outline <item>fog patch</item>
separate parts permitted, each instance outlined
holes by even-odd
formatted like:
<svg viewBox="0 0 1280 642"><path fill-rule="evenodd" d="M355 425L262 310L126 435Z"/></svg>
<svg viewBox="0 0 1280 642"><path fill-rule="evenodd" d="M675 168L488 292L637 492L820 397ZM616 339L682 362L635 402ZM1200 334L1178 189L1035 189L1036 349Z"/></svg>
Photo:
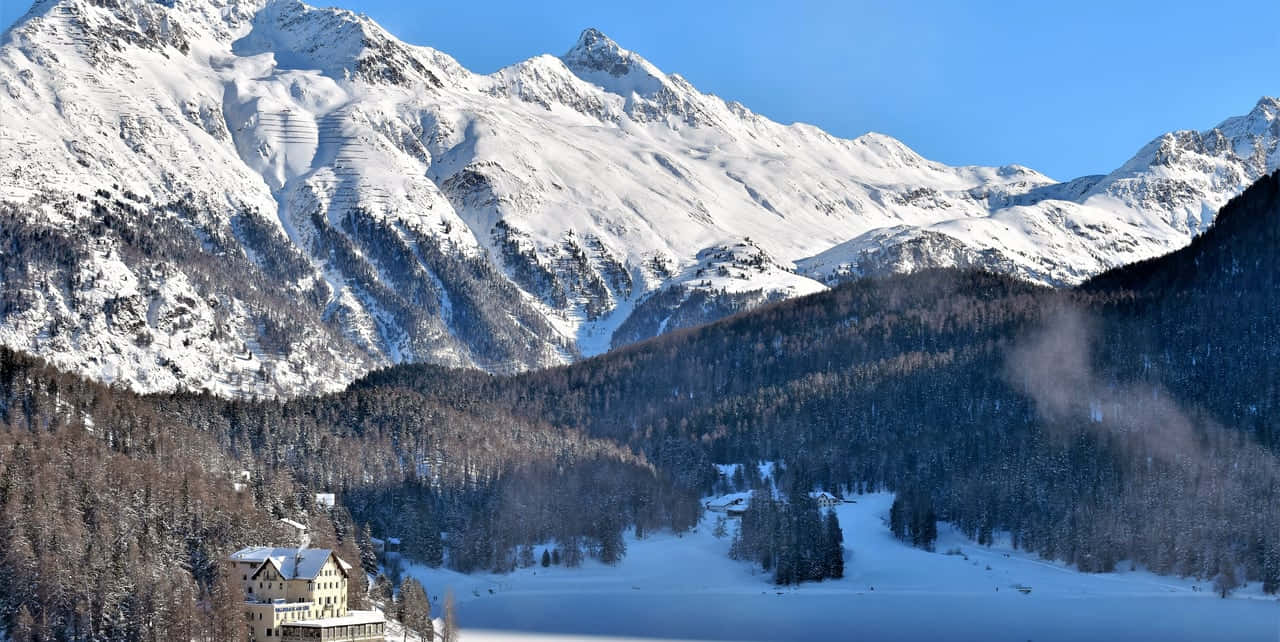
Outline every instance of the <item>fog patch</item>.
<svg viewBox="0 0 1280 642"><path fill-rule="evenodd" d="M1080 309L1064 305L1046 310L1044 325L1019 341L1006 358L1006 375L1011 384L1031 398L1039 414L1051 430L1059 430L1083 427L1096 433L1113 436L1123 445L1165 460L1198 459L1201 450L1197 436L1196 419L1172 399L1160 386L1147 383L1108 381L1098 376L1092 365L1092 352L1097 334L1097 324Z"/></svg>

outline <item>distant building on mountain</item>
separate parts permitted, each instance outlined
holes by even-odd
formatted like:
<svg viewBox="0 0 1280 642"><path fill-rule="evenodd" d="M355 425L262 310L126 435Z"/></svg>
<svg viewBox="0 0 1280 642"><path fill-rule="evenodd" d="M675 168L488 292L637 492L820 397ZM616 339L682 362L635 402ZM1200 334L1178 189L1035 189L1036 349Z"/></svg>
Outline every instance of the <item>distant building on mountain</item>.
<svg viewBox="0 0 1280 642"><path fill-rule="evenodd" d="M310 642L314 640L345 642L380 642L384 638L385 619L379 611L352 611L347 608L349 577L353 567L327 549L248 547L231 555L229 572L243 584L250 642Z"/></svg>
<svg viewBox="0 0 1280 642"><path fill-rule="evenodd" d="M706 503L705 507L708 511L723 513L730 517L741 517L748 507L750 502L750 498L749 494L743 493L728 496L712 501Z"/></svg>
<svg viewBox="0 0 1280 642"><path fill-rule="evenodd" d="M821 491L817 492L811 492L810 497L817 503L820 508L833 508L840 504L845 503L841 499L825 491Z"/></svg>

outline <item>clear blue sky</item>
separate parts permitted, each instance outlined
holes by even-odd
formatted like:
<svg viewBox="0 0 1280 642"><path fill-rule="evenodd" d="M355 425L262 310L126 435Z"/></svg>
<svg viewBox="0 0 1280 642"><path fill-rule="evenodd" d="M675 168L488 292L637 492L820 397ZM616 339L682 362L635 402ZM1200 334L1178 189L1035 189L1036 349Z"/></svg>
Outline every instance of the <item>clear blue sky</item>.
<svg viewBox="0 0 1280 642"><path fill-rule="evenodd" d="M508 1L326 0L370 15L404 40L441 49L472 70L486 72L540 53L563 54L584 27L595 26L668 72L679 72L701 89L738 101L778 121L807 121L846 138L874 130L897 137L930 158L953 164L1026 164L1059 179L1112 170L1154 136L1171 129L1212 127L1225 117L1247 112L1261 95L1280 93L1280 2L1269 0L1200 2L1129 0L1059 2L965 1L805 1L667 2L663 0ZM28 0L0 0L0 24L7 25L30 6Z"/></svg>

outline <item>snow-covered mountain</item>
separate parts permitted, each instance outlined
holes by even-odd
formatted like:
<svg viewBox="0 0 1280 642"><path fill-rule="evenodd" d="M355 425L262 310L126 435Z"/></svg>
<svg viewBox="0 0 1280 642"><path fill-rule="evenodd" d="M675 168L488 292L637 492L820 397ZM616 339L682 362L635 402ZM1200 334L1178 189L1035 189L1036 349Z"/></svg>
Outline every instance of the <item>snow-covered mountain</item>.
<svg viewBox="0 0 1280 642"><path fill-rule="evenodd" d="M590 28L564 56L538 56L488 75L472 74L443 52L402 43L363 15L286 0L40 0L0 41L0 227L8 251L0 254L0 340L91 376L148 391L188 388L275 396L334 389L374 367L402 361L428 361L506 371L557 364L770 300L818 291L840 278L938 265L979 265L1051 284L1071 284L1109 267L1183 246L1230 196L1276 165L1280 102L1264 98L1251 113L1207 131L1163 135L1113 174L1059 183L1027 167L951 167L925 159L894 139L877 133L841 140L807 124L783 125L699 90Z"/></svg>

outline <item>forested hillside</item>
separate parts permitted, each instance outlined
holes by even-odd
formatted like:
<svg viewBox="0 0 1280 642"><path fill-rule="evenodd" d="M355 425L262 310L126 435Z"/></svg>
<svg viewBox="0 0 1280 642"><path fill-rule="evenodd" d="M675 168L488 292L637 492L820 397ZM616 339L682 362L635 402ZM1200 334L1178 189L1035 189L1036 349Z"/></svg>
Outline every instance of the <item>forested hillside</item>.
<svg viewBox="0 0 1280 642"><path fill-rule="evenodd" d="M710 484L704 461L782 460L784 483L854 489L883 486L928 493L939 514L980 539L1006 529L1020 546L1100 572L1129 559L1163 572L1211 578L1230 566L1274 590L1280 582L1280 521L1270 507L1276 500L1277 359L1280 355L1276 253L1280 206L1275 175L1265 178L1223 209L1218 224L1184 251L1103 276L1076 290L1048 290L989 274L941 270L863 281L617 351L576 365L509 378L480 377L418 365L375 373L358 387L410 386L460 408L479 402L631 444L687 483ZM672 457L670 444L687 446Z"/></svg>
<svg viewBox="0 0 1280 642"><path fill-rule="evenodd" d="M352 563L360 559L356 533L367 524L375 535L403 537L406 554L438 566L445 558L459 570L514 569L518 546L553 538L610 562L625 553L621 533L627 527L687 529L697 517L692 492L673 487L649 464L626 449L570 430L558 430L477 405L460 413L408 390L365 390L291 403L245 403L193 396L143 397L57 372L32 358L0 349L0 625L19 640L228 640L240 637L237 586L223 581L216 564L236 548L257 544L296 545L299 534L277 521L286 517L309 524L314 547L332 547ZM332 511L315 507L314 492L336 492L340 503ZM358 581L351 595L364 593Z"/></svg>

